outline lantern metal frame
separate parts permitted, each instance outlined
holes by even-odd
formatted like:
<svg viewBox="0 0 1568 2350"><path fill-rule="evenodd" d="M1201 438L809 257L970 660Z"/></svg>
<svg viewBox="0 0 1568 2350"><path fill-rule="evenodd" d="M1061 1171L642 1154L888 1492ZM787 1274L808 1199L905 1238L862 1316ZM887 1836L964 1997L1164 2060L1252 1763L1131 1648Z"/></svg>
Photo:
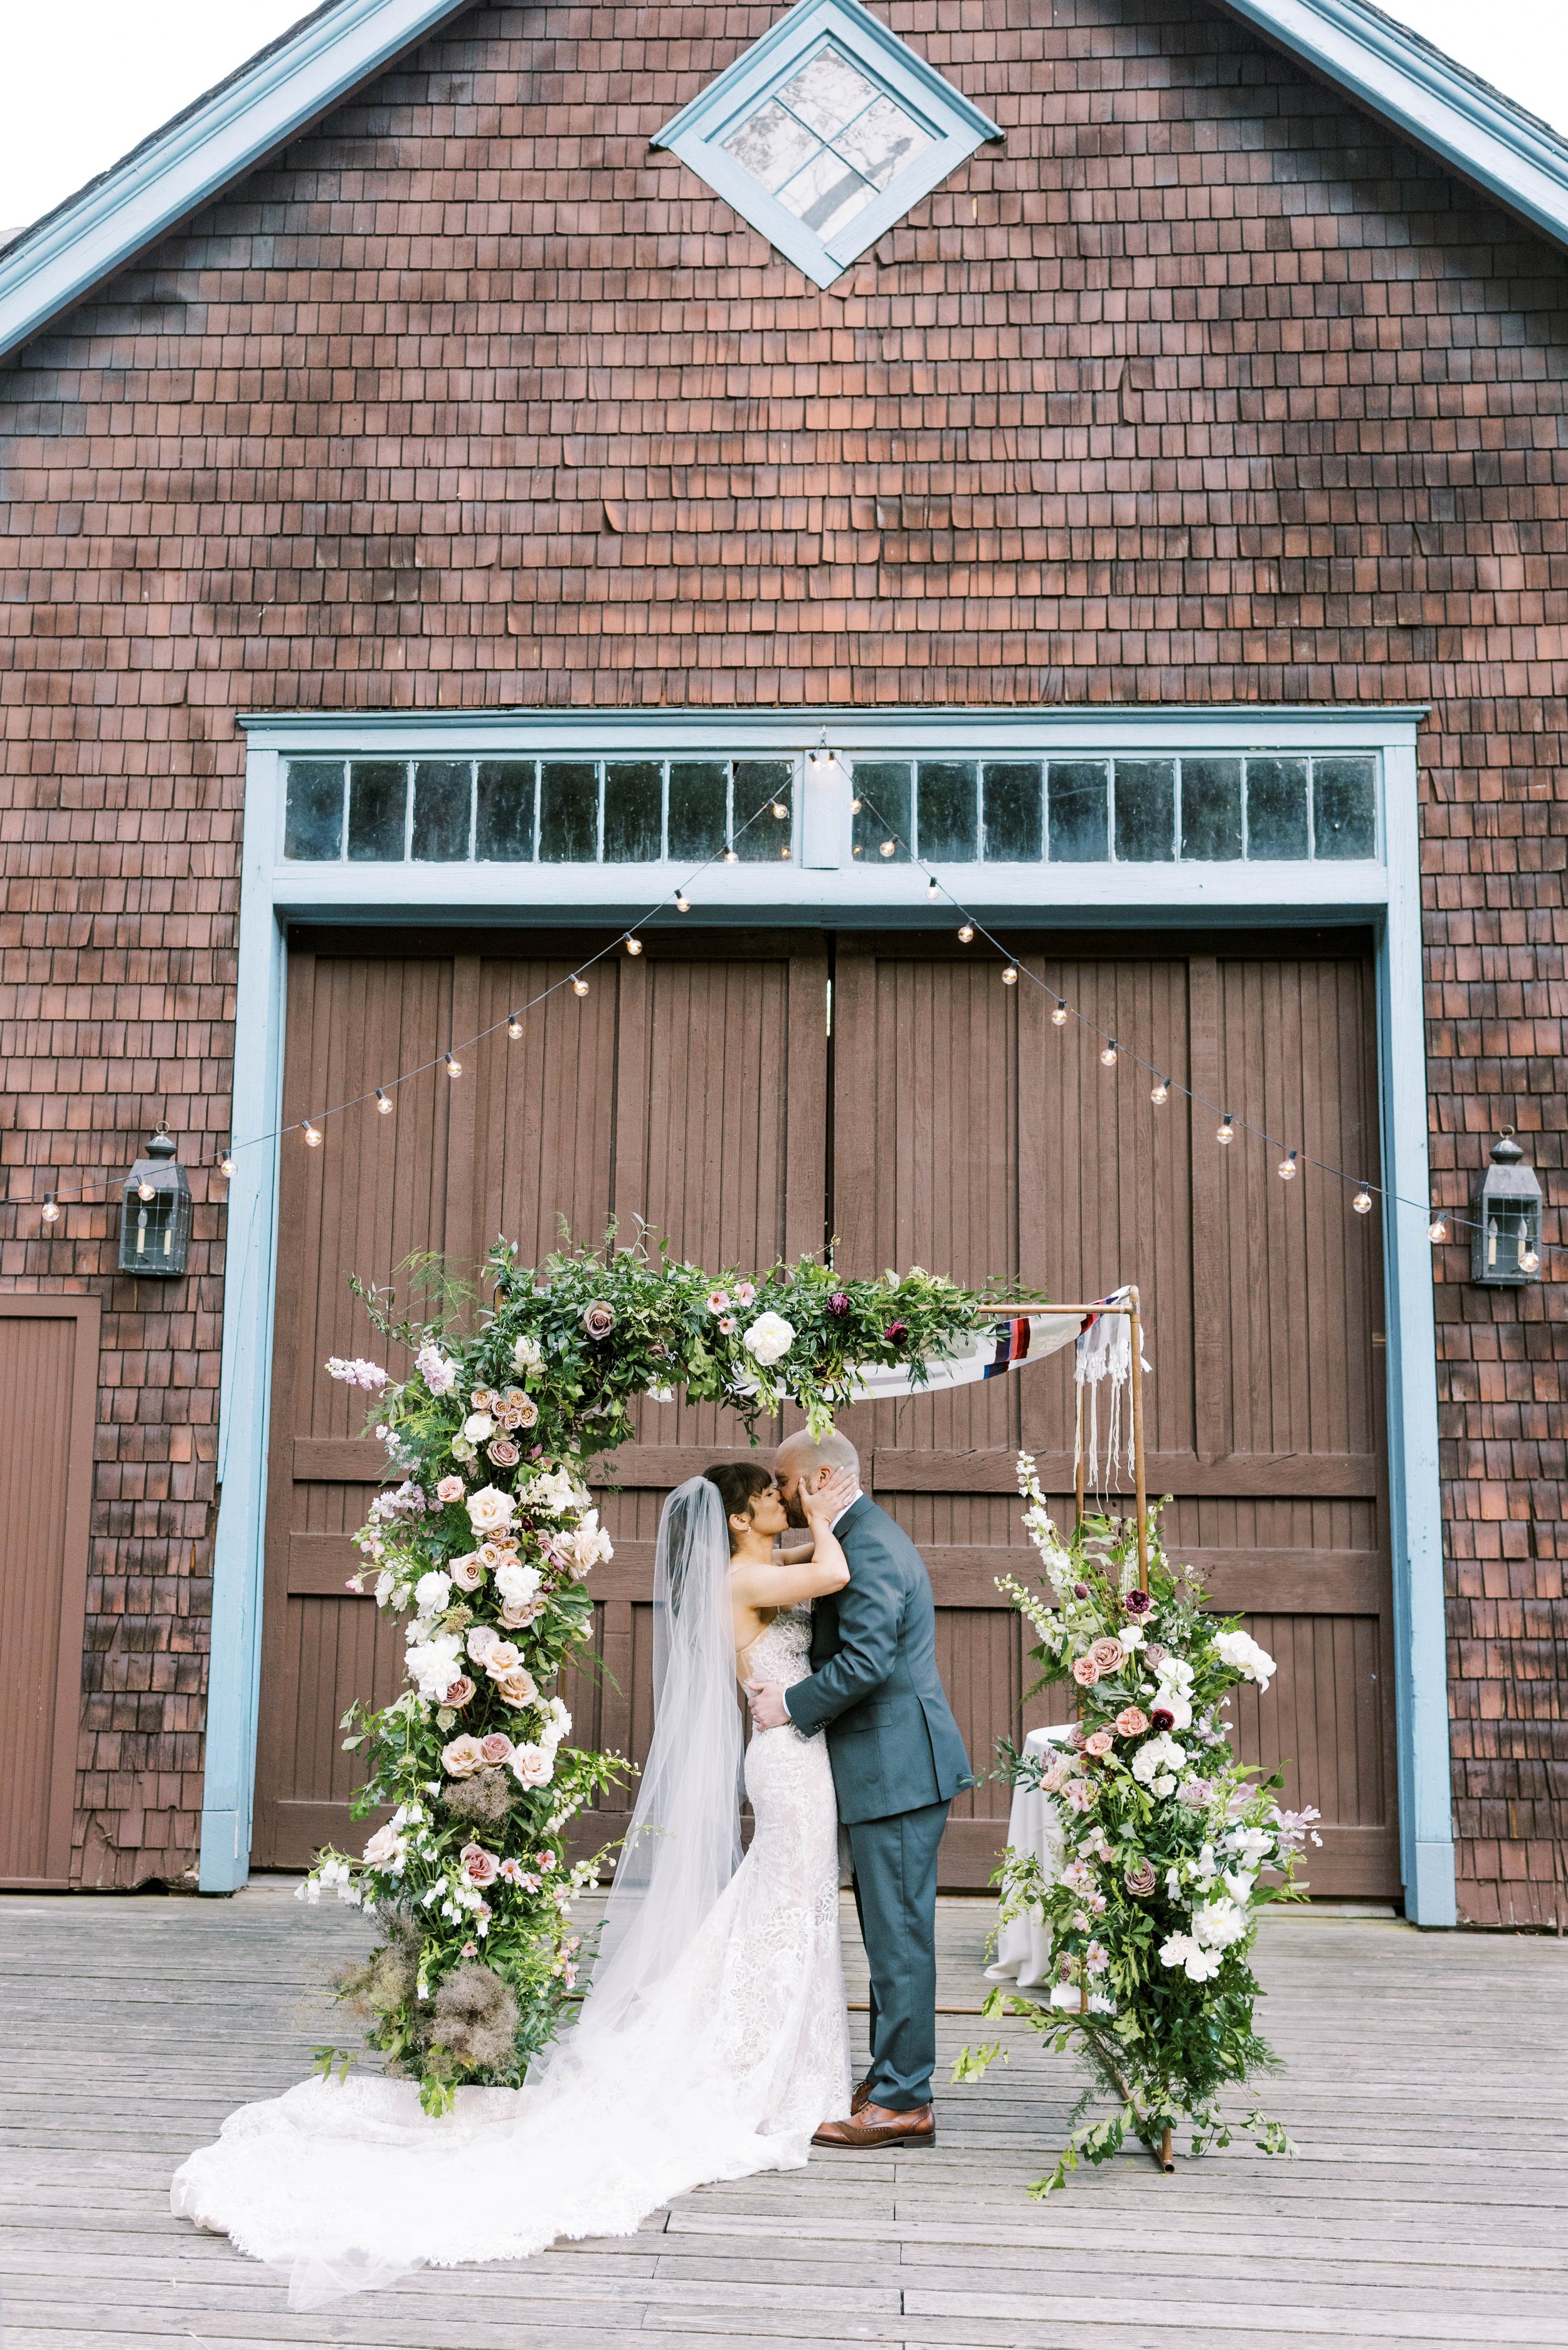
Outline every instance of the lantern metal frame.
<svg viewBox="0 0 1568 2350"><path fill-rule="evenodd" d="M1507 1128L1490 1149L1489 1168L1473 1198L1470 1279L1474 1284L1524 1287L1541 1280L1541 1247L1543 1197L1541 1184L1511 1128Z"/></svg>
<svg viewBox="0 0 1568 2350"><path fill-rule="evenodd" d="M135 1278L173 1279L186 1274L192 1220L192 1202L188 1180L177 1158L175 1142L161 1128L148 1139L145 1155L136 1160L123 1184L118 1270Z"/></svg>

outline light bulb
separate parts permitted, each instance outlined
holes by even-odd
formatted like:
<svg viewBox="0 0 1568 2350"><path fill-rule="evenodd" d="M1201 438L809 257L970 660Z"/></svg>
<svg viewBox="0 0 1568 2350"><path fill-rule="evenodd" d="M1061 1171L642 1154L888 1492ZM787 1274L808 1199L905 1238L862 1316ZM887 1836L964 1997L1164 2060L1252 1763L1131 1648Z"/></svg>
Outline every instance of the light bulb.
<svg viewBox="0 0 1568 2350"><path fill-rule="evenodd" d="M677 892L675 899L676 909L683 914L689 912L691 909L689 899L681 892Z"/></svg>
<svg viewBox="0 0 1568 2350"><path fill-rule="evenodd" d="M625 942L628 954L634 957L640 956L643 951L641 940L634 936L628 936Z"/></svg>
<svg viewBox="0 0 1568 2350"><path fill-rule="evenodd" d="M775 800L772 805L772 814L775 820L784 821L787 816L789 812L787 806L784 803Z"/></svg>
<svg viewBox="0 0 1568 2350"><path fill-rule="evenodd" d="M1099 1057L1102 1064L1107 1067L1116 1066L1118 1058L1118 1049L1116 1040L1110 1038L1102 1049Z"/></svg>
<svg viewBox="0 0 1568 2350"><path fill-rule="evenodd" d="M1519 1269L1523 1273L1532 1274L1539 1271L1541 1263L1540 1255L1534 1248L1527 1246L1521 1253L1518 1259Z"/></svg>
<svg viewBox="0 0 1568 2350"><path fill-rule="evenodd" d="M220 1175L226 1179L232 1179L235 1172L235 1162L231 1151L225 1151L221 1156L217 1163L217 1168Z"/></svg>
<svg viewBox="0 0 1568 2350"><path fill-rule="evenodd" d="M786 842L781 846L780 852L781 858L786 860L790 859L792 853L790 845Z"/></svg>
<svg viewBox="0 0 1568 2350"><path fill-rule="evenodd" d="M58 1220L61 1211L55 1192L51 1191L45 1193L42 1208L42 1217L45 1222L51 1224Z"/></svg>
<svg viewBox="0 0 1568 2350"><path fill-rule="evenodd" d="M732 846L724 850L723 860L727 865L735 865L739 862L738 853Z"/></svg>
<svg viewBox="0 0 1568 2350"><path fill-rule="evenodd" d="M1279 1164L1277 1170L1279 1176L1282 1180L1289 1181L1294 1180L1298 1171L1297 1160L1299 1152L1293 1149Z"/></svg>
<svg viewBox="0 0 1568 2350"><path fill-rule="evenodd" d="M385 1116L391 1115L393 1107L392 1101L384 1089L379 1087L376 1090L376 1104L379 1114Z"/></svg>
<svg viewBox="0 0 1568 2350"><path fill-rule="evenodd" d="M858 797L852 797L850 804L850 811L852 815L859 815L862 811L862 803Z"/></svg>
<svg viewBox="0 0 1568 2350"><path fill-rule="evenodd" d="M1372 1194L1365 1188L1361 1188L1355 1194L1352 1203L1354 1211L1362 1216L1371 1212L1373 1205Z"/></svg>
<svg viewBox="0 0 1568 2350"><path fill-rule="evenodd" d="M933 876L928 879L928 898L934 902L939 897L939 884L937 879Z"/></svg>
<svg viewBox="0 0 1568 2350"><path fill-rule="evenodd" d="M1165 1104L1168 1098L1168 1086L1163 1076L1158 1076L1150 1091L1150 1098L1152 1103L1158 1106Z"/></svg>
<svg viewBox="0 0 1568 2350"><path fill-rule="evenodd" d="M1060 1028L1065 1025L1068 1018L1068 1007L1064 1000L1058 998L1051 1016L1053 1024Z"/></svg>
<svg viewBox="0 0 1568 2350"><path fill-rule="evenodd" d="M889 838L881 842L879 852L884 858L890 858L896 854L897 843L896 839Z"/></svg>
<svg viewBox="0 0 1568 2350"><path fill-rule="evenodd" d="M973 926L966 922L959 928L957 935L961 942L967 944L972 942L975 934Z"/></svg>
<svg viewBox="0 0 1568 2350"><path fill-rule="evenodd" d="M1234 1125L1231 1114L1225 1113L1216 1132L1216 1140L1221 1145L1229 1145L1234 1140Z"/></svg>
<svg viewBox="0 0 1568 2350"><path fill-rule="evenodd" d="M506 1030L508 1037L513 1041L520 1040L524 1033L524 1024L522 1018L514 1014L507 1020Z"/></svg>
<svg viewBox="0 0 1568 2350"><path fill-rule="evenodd" d="M589 983L578 974L573 977L572 983L574 993L580 998L586 997L589 991Z"/></svg>
<svg viewBox="0 0 1568 2350"><path fill-rule="evenodd" d="M1444 1243L1448 1238L1448 1227L1445 1220L1439 1214L1432 1220L1428 1227L1428 1240L1435 1243Z"/></svg>
<svg viewBox="0 0 1568 2350"><path fill-rule="evenodd" d="M456 1079L462 1073L462 1064L450 1050L444 1058L444 1067L450 1078Z"/></svg>
<svg viewBox="0 0 1568 2350"><path fill-rule="evenodd" d="M155 1196L155 1187L144 1179L137 1185L138 1198L144 1202L151 1202Z"/></svg>
<svg viewBox="0 0 1568 2350"><path fill-rule="evenodd" d="M321 1130L307 1119L302 1123L302 1132L308 1147L318 1148L323 1140Z"/></svg>
<svg viewBox="0 0 1568 2350"><path fill-rule="evenodd" d="M1016 985L1019 974L1017 968L1011 964L1003 968L1002 974L1002 984L1009 986Z"/></svg>

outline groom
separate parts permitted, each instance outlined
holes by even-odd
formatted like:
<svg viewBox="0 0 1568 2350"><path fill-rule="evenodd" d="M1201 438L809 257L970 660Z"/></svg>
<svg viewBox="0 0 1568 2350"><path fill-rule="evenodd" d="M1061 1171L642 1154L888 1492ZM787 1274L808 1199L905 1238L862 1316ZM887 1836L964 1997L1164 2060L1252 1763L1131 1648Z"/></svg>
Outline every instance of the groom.
<svg viewBox="0 0 1568 2350"><path fill-rule="evenodd" d="M793 1724L805 1734L825 1730L841 1821L850 1839L857 1903L870 1973L871 2070L854 2095L850 2117L824 2124L813 2142L846 2147L931 2143L936 2134L929 2092L935 2055L935 1905L938 1850L952 1795L974 1781L936 1667L934 1605L925 1565L904 1531L859 1491L832 1523L850 1568L847 1587L815 1605L810 1677L789 1687L748 1683L753 1720L760 1730ZM832 1430L816 1443L803 1432L785 1440L775 1455L775 1476L792 1524L806 1524L804 1497L819 1490L837 1469L859 1473L858 1454L847 1440Z"/></svg>

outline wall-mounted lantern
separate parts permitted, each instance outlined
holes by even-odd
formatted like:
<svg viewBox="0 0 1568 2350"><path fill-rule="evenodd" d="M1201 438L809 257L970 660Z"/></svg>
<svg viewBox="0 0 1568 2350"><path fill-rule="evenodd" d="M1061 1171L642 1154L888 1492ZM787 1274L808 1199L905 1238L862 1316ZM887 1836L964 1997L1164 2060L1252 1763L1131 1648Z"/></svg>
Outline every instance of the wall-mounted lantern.
<svg viewBox="0 0 1568 2350"><path fill-rule="evenodd" d="M1541 1278L1542 1187L1509 1128L1490 1149L1490 1164L1475 1195L1471 1243L1471 1281L1487 1285L1525 1285Z"/></svg>
<svg viewBox="0 0 1568 2350"><path fill-rule="evenodd" d="M140 1277L174 1277L185 1274L192 1224L192 1197L185 1173L175 1158L175 1143L161 1129L149 1139L146 1157L137 1159L123 1186L119 1271Z"/></svg>

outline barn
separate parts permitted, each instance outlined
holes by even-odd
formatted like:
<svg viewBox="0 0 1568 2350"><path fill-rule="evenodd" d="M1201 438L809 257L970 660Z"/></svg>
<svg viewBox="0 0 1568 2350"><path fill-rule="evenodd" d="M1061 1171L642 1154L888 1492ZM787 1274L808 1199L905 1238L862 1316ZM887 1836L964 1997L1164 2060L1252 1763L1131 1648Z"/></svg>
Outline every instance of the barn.
<svg viewBox="0 0 1568 2350"><path fill-rule="evenodd" d="M913 1263L1076 1299L1136 1279L1150 1321L1150 1467L1171 1540L1282 1662L1240 1735L1324 1821L1313 1887L1441 1925L1561 1925L1562 1182L1564 619L1568 607L1568 151L1547 128L1358 0L739 0L573 8L541 0L333 0L0 254L0 690L5 836L0 1589L12 1664L0 1742L0 1884L234 1887L348 1832L345 1704L395 1687L400 1663L344 1575L382 1453L323 1361L372 1346L348 1274L384 1283L417 1251L468 1272L499 1232L528 1255L639 1222L715 1267L827 1247L852 1271ZM1052 1370L854 1416L874 1489L922 1544L939 1602L944 1673L973 1753L1042 1718L997 1575L1018 1564L1017 1447L1071 1493L1071 1388ZM654 1403L606 1477L618 1557L595 1582L607 1678L577 1690L578 1733L636 1752L647 1742L650 1549L660 1494L739 1436L711 1408ZM1472 1197L1506 1128L1547 1193L1540 1250L1471 1258ZM149 1263L127 1177L161 1122L193 1195L187 1262ZM954 1805L943 1881L983 1887L1003 1836L1005 1791L992 1782Z"/></svg>

